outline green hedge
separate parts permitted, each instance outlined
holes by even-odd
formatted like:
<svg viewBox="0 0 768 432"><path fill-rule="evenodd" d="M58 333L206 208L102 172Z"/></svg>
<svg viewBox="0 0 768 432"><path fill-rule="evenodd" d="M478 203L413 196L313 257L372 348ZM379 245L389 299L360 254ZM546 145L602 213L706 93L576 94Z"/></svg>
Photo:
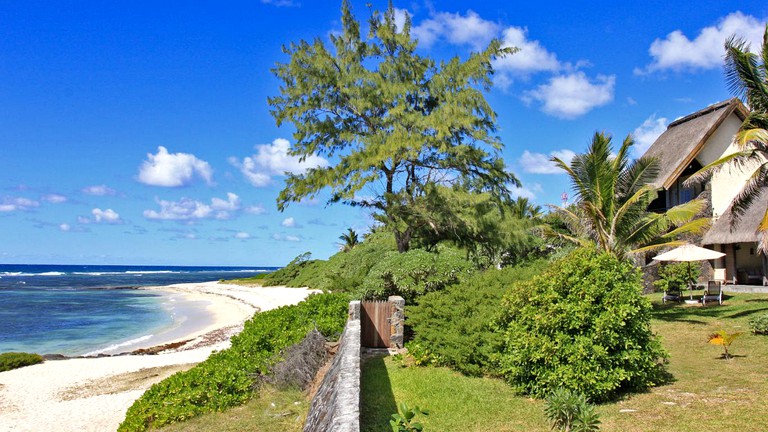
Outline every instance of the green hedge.
<svg viewBox="0 0 768 432"><path fill-rule="evenodd" d="M643 297L639 270L629 262L621 261L609 254L601 254L592 249L580 249L553 264L548 270L531 280L515 284L504 298L502 315L497 322L500 330L504 332L504 346L500 360L501 371L506 380L520 392L542 398L560 386L579 392L596 402L608 400L627 390L641 390L659 383L665 378L662 362L668 356L650 328L651 306L647 298Z"/></svg>
<svg viewBox="0 0 768 432"><path fill-rule="evenodd" d="M9 352L0 354L0 372L8 371L14 369L39 363L44 361L43 357L37 354L26 353L22 352Z"/></svg>
<svg viewBox="0 0 768 432"><path fill-rule="evenodd" d="M505 268L501 270L491 269L470 276L461 282L442 291L430 292L418 298L418 304L406 307L407 322L413 333L413 339L410 346L420 346L428 349L438 365L448 366L465 374L475 376L496 374L492 359L501 346L501 334L492 330L491 321L501 313L501 299L512 284L518 281L531 279L548 265L548 261L542 259L522 265Z"/></svg>
<svg viewBox="0 0 768 432"><path fill-rule="evenodd" d="M307 300L294 306L287 306L257 314L245 324L244 330L233 338L231 347L215 354L188 371L180 372L153 386L129 408L119 431L143 431L149 428L185 420L204 413L224 410L244 403L255 395L254 380L260 375L266 374L279 357L282 350L301 341L311 329L316 328L327 337L337 338L342 332L347 319L349 296L344 294L310 295Z"/></svg>

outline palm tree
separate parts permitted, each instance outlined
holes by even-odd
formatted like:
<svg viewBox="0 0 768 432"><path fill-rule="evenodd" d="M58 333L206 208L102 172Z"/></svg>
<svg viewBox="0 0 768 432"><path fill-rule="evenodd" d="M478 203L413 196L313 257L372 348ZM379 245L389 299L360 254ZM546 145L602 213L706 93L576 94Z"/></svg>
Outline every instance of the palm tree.
<svg viewBox="0 0 768 432"><path fill-rule="evenodd" d="M599 132L594 135L587 152L576 156L569 165L556 157L551 160L568 173L575 193L576 203L568 208L555 208L575 235L556 234L583 245L596 243L599 249L623 258L629 253L640 252L656 248L683 244L677 239L680 234L699 231L710 222L704 218L692 219L703 207L703 200L693 200L670 209L664 213L654 213L647 210L648 206L658 195L652 184L659 172L658 162L651 158L643 158L633 161L629 160L629 150L634 143L631 137L626 138L617 154L612 154L611 137Z"/></svg>
<svg viewBox="0 0 768 432"><path fill-rule="evenodd" d="M735 141L739 149L736 153L725 156L703 168L688 180L690 182L699 181L727 165L749 169L756 169L734 200L732 206L732 223L737 223L740 218L753 203L765 207L765 213L757 229L761 233L758 249L768 255L768 203L754 203L762 190L768 186L768 23L763 38L763 43L759 55L749 51L749 46L745 40L732 36L725 43L726 54L724 68L726 81L731 91L746 103L750 111L740 128Z"/></svg>
<svg viewBox="0 0 768 432"><path fill-rule="evenodd" d="M342 252L347 252L351 250L360 243L357 234L352 228L348 228L347 232L342 234L339 238L342 242L340 244Z"/></svg>
<svg viewBox="0 0 768 432"><path fill-rule="evenodd" d="M512 201L510 206L513 215L520 219L536 219L542 216L543 212L541 207L537 205L530 203L528 198L522 197L518 197L517 199Z"/></svg>

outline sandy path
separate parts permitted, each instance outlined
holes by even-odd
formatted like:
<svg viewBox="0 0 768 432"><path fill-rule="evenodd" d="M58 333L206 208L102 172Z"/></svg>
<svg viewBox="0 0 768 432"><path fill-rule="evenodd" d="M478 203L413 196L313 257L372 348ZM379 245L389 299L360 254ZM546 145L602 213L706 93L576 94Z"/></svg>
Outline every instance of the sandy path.
<svg viewBox="0 0 768 432"><path fill-rule="evenodd" d="M229 337L242 329L242 324L258 310L267 310L304 300L311 290L279 287L253 288L209 282L166 286L157 289L176 292L206 300L208 310L212 315L211 324L201 327L189 322L172 340L193 340L176 350L153 355L130 355L96 358L82 358L45 362L41 364L0 373L0 431L114 431L122 420L128 407L150 386L177 371L186 369L205 359L215 350L220 350L229 346Z"/></svg>

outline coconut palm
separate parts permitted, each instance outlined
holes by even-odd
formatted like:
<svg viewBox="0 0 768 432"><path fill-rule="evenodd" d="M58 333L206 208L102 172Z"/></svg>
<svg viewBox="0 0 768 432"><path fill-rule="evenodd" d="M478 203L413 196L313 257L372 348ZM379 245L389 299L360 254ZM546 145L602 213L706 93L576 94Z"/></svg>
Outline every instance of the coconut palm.
<svg viewBox="0 0 768 432"><path fill-rule="evenodd" d="M750 112L742 124L735 140L739 150L735 153L726 156L704 167L688 181L698 181L727 165L751 170L757 167L732 203L733 224L737 223L740 218L751 205L760 205L766 210L757 230L761 233L758 250L768 254L768 203L755 202L761 191L768 186L768 25L766 25L760 54L751 53L745 40L733 36L725 42L725 61L724 68L726 81L731 91L750 107Z"/></svg>
<svg viewBox="0 0 768 432"><path fill-rule="evenodd" d="M357 234L352 228L348 228L347 232L342 234L339 238L342 242L340 245L342 251L347 252L351 250L360 243Z"/></svg>
<svg viewBox="0 0 768 432"><path fill-rule="evenodd" d="M703 207L703 200L694 200L672 208L663 213L654 213L647 210L648 206L658 195L652 184L659 172L658 162L651 158L643 158L633 161L629 160L629 150L634 143L631 137L626 138L617 154L612 154L611 136L597 132L594 136L586 153L575 156L569 165L556 157L551 159L570 176L576 200L575 204L566 208L553 208L564 220L574 235L557 234L581 244L596 243L599 249L623 258L628 254L661 247L683 244L677 239L681 234L700 231L708 224L708 219L693 219Z"/></svg>
<svg viewBox="0 0 768 432"><path fill-rule="evenodd" d="M513 215L520 219L535 219L540 218L543 214L542 209L540 206L530 203L529 199L524 197L518 197L517 199L512 201L510 207Z"/></svg>

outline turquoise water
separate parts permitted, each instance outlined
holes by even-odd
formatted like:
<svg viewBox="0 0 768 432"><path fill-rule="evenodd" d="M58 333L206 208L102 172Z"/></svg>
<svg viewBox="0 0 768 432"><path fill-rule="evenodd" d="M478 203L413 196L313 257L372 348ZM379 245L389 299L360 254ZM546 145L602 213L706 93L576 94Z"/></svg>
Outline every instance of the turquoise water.
<svg viewBox="0 0 768 432"><path fill-rule="evenodd" d="M259 268L210 268L111 266L34 266L0 265L0 352L18 351L72 356L105 353L112 354L152 345L159 339L165 341L181 326L203 328L210 317L205 310L206 302L185 300L180 294L134 289L141 286L156 286L180 283L199 282L246 276L271 269Z"/></svg>

